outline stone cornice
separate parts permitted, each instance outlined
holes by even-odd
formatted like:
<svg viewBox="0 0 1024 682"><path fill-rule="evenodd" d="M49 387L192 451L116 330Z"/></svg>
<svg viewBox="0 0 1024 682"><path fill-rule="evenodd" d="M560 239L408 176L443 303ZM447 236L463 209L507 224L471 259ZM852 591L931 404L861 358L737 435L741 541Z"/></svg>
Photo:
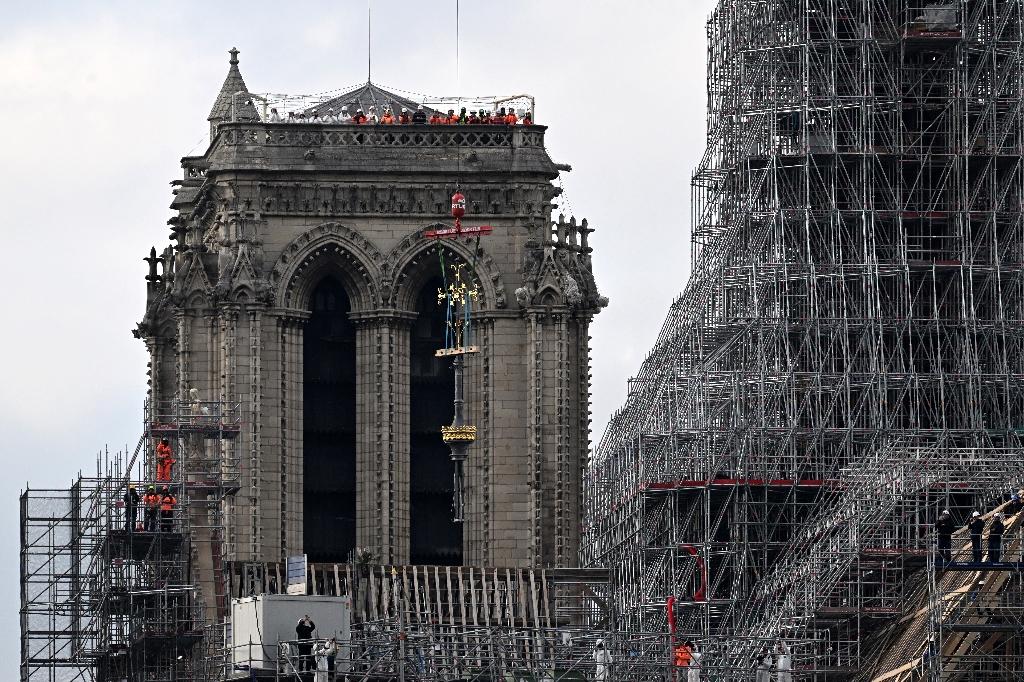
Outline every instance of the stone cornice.
<svg viewBox="0 0 1024 682"><path fill-rule="evenodd" d="M418 316L417 312L388 308L381 308L372 310L355 312L349 313L348 317L355 325L370 325L381 322L400 325L402 324L411 325Z"/></svg>

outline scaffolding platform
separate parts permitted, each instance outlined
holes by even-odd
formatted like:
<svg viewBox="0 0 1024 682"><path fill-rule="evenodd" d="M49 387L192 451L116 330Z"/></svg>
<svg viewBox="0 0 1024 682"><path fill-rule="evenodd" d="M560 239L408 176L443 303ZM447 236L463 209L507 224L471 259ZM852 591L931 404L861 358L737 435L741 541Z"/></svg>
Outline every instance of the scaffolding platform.
<svg viewBox="0 0 1024 682"><path fill-rule="evenodd" d="M95 477L79 476L67 490L25 490L21 496L22 554L22 681L52 681L58 670L66 671L68 679L123 680L216 679L223 653L224 586L219 562L224 553L223 506L238 488L238 467L234 444L240 429L238 406L206 401L145 404L142 436L134 452L100 453ZM155 521L160 531L129 529L125 497L131 483L141 495L150 484L175 496L167 517L162 508ZM166 438L176 462L157 479L156 443ZM135 524L146 523L146 505L142 498L135 508Z"/></svg>

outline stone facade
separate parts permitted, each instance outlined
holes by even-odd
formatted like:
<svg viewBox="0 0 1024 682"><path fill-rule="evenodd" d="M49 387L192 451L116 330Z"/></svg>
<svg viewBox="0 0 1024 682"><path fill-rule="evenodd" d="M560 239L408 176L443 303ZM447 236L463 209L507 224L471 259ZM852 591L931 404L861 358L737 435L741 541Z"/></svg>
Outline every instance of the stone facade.
<svg viewBox="0 0 1024 682"><path fill-rule="evenodd" d="M228 77L211 115L212 140L204 156L183 158L184 178L176 183L170 247L151 253L147 311L136 332L151 353L151 400L174 400L195 386L205 399L240 403L244 418L239 444L241 485L226 516L227 559L271 562L304 551L304 423L312 406L303 405L304 338L314 289L328 276L340 282L348 297L355 334L356 545L371 549L385 563L408 563L410 556L410 347L418 296L438 270L438 261L464 265L481 292L474 336L482 351L467 362L467 407L480 435L466 462L466 518L462 531L462 562L473 566L572 566L578 557L581 478L589 443L589 323L607 301L598 295L592 276L588 224L551 218L558 169L544 149L545 126L371 126L259 123L247 95L234 52ZM480 240L431 241L422 232L448 219L451 196L458 187L468 200L467 224L492 224L494 232Z"/></svg>

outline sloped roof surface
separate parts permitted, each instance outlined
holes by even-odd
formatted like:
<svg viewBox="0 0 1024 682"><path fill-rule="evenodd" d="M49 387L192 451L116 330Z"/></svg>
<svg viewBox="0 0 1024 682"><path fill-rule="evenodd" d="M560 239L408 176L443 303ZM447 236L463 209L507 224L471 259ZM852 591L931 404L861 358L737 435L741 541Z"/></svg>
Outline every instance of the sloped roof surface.
<svg viewBox="0 0 1024 682"><path fill-rule="evenodd" d="M387 91L372 83L368 82L359 87L308 109L304 112L309 115L315 112L323 116L328 110L332 110L336 113L340 111L342 107L347 107L349 113L353 114L358 108L368 113L370 106L375 106L378 114L382 113L385 106L389 106L397 115L404 106L411 112L415 111L420 103ZM424 110L429 117L434 110L424 105Z"/></svg>

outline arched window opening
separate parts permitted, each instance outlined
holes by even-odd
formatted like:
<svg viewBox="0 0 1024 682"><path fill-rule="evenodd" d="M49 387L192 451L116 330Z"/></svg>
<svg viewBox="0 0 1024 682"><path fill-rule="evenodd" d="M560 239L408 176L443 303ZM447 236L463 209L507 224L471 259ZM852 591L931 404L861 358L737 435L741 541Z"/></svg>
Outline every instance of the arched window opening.
<svg viewBox="0 0 1024 682"><path fill-rule="evenodd" d="M304 332L303 397L303 519L304 549L311 562L344 562L356 544L356 343L355 328L348 315L351 309L350 300L342 284L328 275L315 287L310 301L311 315Z"/></svg>
<svg viewBox="0 0 1024 682"><path fill-rule="evenodd" d="M425 284L418 297L416 307L417 317L411 329L410 384L410 563L415 564L440 565L462 565L462 526L453 521L452 505L454 468L449 449L441 440L441 427L452 422L454 411L453 404L454 380L450 359L435 357L434 352L445 345L445 308L438 304L437 295L443 283L439 275Z"/></svg>

